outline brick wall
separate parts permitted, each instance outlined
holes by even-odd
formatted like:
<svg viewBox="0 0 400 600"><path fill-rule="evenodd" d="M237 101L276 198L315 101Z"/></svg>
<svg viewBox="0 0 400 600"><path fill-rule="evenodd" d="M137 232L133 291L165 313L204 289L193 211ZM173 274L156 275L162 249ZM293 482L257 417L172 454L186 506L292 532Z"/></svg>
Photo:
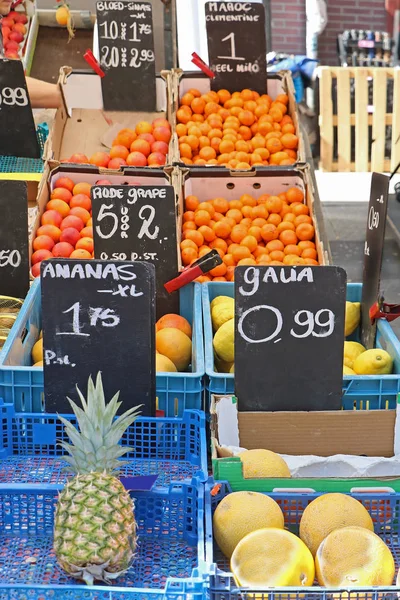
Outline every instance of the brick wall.
<svg viewBox="0 0 400 600"><path fill-rule="evenodd" d="M319 56L322 64L337 65L337 52L336 45L337 35L344 30L353 28L364 29L387 30L387 17L384 0L328 0L328 23L327 27L319 39ZM304 55L306 44L306 31L305 0L271 0L272 32L272 50Z"/></svg>

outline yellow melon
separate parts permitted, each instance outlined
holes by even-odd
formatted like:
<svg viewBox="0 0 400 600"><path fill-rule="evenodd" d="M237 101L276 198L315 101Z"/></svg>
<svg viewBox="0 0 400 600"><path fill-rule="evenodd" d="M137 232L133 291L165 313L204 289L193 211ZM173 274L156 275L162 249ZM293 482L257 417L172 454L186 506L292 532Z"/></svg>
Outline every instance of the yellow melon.
<svg viewBox="0 0 400 600"><path fill-rule="evenodd" d="M217 544L224 555L230 558L239 541L249 533L253 531L267 527L274 527L283 529L284 525L284 519L282 511L276 502L266 495L257 492L242 491L229 494L221 501L214 512L213 521L214 536Z"/></svg>
<svg viewBox="0 0 400 600"><path fill-rule="evenodd" d="M355 588L365 586L388 586L392 585L395 572L395 563L391 551L383 541L374 533L362 527L353 526L334 530L323 540L318 549L315 559L316 573L319 584L326 587L334 587Z"/></svg>
<svg viewBox="0 0 400 600"><path fill-rule="evenodd" d="M230 566L237 585L255 590L260 589L265 590L270 587L279 587L294 586L298 588L312 586L315 573L313 556L305 544L296 536L292 533L283 529L271 528L264 528L253 532L244 537L237 545L232 556Z"/></svg>
<svg viewBox="0 0 400 600"><path fill-rule="evenodd" d="M178 371L185 371L190 364L192 351L192 343L189 337L179 329L166 327L160 330L156 334L156 350L161 354L169 358L174 364Z"/></svg>
<svg viewBox="0 0 400 600"><path fill-rule="evenodd" d="M290 478L291 474L286 462L277 454L271 451L264 449L255 449L253 450L248 450L240 454L240 458L243 466L243 475L245 479L254 478L269 478L273 477L280 478Z"/></svg>
<svg viewBox="0 0 400 600"><path fill-rule="evenodd" d="M156 372L177 372L177 370L175 364L167 357L159 353L156 353Z"/></svg>
<svg viewBox="0 0 400 600"><path fill-rule="evenodd" d="M300 523L299 534L314 556L323 540L334 530L350 526L357 526L374 532L373 520L365 508L358 500L345 494L337 493L329 493L321 496L312 501L306 508L303 513Z"/></svg>

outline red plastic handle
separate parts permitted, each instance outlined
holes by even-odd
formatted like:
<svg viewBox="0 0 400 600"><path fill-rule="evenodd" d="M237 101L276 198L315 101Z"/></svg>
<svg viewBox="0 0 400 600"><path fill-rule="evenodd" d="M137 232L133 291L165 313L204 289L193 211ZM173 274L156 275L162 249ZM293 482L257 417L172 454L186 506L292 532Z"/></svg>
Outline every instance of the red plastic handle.
<svg viewBox="0 0 400 600"><path fill-rule="evenodd" d="M105 73L101 68L99 63L95 57L94 58L93 52L89 49L84 53L84 58L89 65L96 73L98 75L102 78L105 77Z"/></svg>
<svg viewBox="0 0 400 600"><path fill-rule="evenodd" d="M215 74L210 68L199 56L196 52L192 52L192 59L191 61L203 71L208 77L212 79L215 78Z"/></svg>

